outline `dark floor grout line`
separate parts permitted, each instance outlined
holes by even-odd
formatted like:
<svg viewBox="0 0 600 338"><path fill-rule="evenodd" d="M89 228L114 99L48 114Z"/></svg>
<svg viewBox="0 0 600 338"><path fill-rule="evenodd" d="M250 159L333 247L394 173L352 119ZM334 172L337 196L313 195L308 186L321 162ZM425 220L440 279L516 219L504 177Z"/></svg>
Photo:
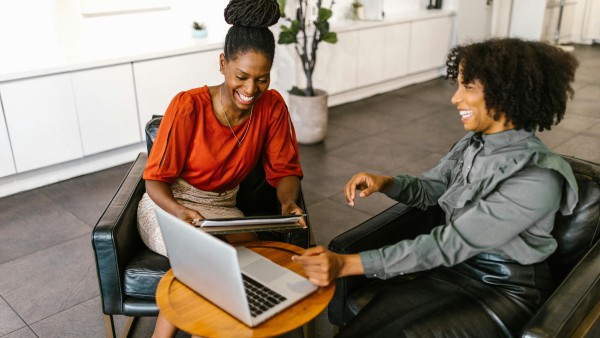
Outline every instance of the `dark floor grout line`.
<svg viewBox="0 0 600 338"><path fill-rule="evenodd" d="M0 336L1 337L3 337L9 334L17 331L25 327L26 325L28 328L28 324L27 323L22 317L4 297L0 294L0 299L2 299L8 306L19 318L25 325L24 327L21 327L2 336Z"/></svg>
<svg viewBox="0 0 600 338"><path fill-rule="evenodd" d="M30 324L27 324L27 326L33 325L51 317L55 316L73 308L74 307L80 305L97 297L102 297L99 295L97 295L90 298L73 305L66 308L60 311L49 315L34 322ZM99 311L102 311L102 309L100 306ZM31 329L32 331L34 330L32 329Z"/></svg>
<svg viewBox="0 0 600 338"><path fill-rule="evenodd" d="M48 247L37 250L24 255L18 256L13 258L8 261L0 263L0 266L11 262L20 259L24 258L42 251L47 250L66 243L70 241L76 240L86 236L90 238L90 246L91 244L91 231L88 233L86 233L76 237L74 237L59 243L57 243Z"/></svg>
<svg viewBox="0 0 600 338"><path fill-rule="evenodd" d="M92 225L88 224L87 220L85 220L78 216L74 214L68 209L65 207L61 205L50 196L48 195L42 190L41 193L42 194L46 197L50 199L51 201L59 206L63 209L70 215L76 219L80 221L91 229L92 231L95 226L96 225ZM103 211L104 213L104 209L105 209L104 207Z"/></svg>

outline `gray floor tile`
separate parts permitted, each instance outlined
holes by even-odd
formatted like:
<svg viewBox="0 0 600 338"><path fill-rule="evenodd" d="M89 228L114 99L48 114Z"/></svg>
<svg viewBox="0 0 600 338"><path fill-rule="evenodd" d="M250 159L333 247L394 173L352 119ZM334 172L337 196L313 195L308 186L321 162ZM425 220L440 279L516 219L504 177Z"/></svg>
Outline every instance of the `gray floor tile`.
<svg viewBox="0 0 600 338"><path fill-rule="evenodd" d="M375 112L372 111L373 109L363 104L361 110L341 113L336 115L336 118L332 118L331 125L337 125L368 135L374 135L382 133L390 129L405 123L406 118L400 115L387 114Z"/></svg>
<svg viewBox="0 0 600 338"><path fill-rule="evenodd" d="M575 157L597 163L600 163L600 141L598 138L586 136L575 136L575 137L564 143L554 149L559 154L575 156Z"/></svg>
<svg viewBox="0 0 600 338"><path fill-rule="evenodd" d="M2 336L2 338L38 338L38 337L29 327L25 327L23 328L18 330L10 333L6 335Z"/></svg>
<svg viewBox="0 0 600 338"><path fill-rule="evenodd" d="M339 148L329 153L332 156L354 163L360 168L358 171L370 171L369 167L382 173L387 172L392 169L405 165L411 162L416 161L429 155L430 151L424 150L408 144L401 144L386 139L380 136L375 136L364 139L362 142ZM347 179L351 178L348 175Z"/></svg>
<svg viewBox="0 0 600 338"><path fill-rule="evenodd" d="M324 192L320 189L316 188L314 184L306 183L308 184L303 184L302 191L303 189L303 195L308 209L310 210L310 206L328 198Z"/></svg>
<svg viewBox="0 0 600 338"><path fill-rule="evenodd" d="M100 297L96 297L77 305L30 325L31 329L40 337L55 338L105 337L105 333L101 309Z"/></svg>
<svg viewBox="0 0 600 338"><path fill-rule="evenodd" d="M577 133L581 133L587 129L591 126L600 123L600 114L596 117L589 116L577 114L565 114L565 118L561 121L559 125L553 128L554 129L565 130Z"/></svg>
<svg viewBox="0 0 600 338"><path fill-rule="evenodd" d="M359 142L368 135L355 130L333 124L329 124L326 139L320 143L312 145L300 145L299 148L301 162L311 157L322 155L332 150L355 142Z"/></svg>
<svg viewBox="0 0 600 338"><path fill-rule="evenodd" d="M418 177L426 171L436 166L444 155L445 154L439 153L431 153L431 154L417 161L414 161L403 166L399 168L391 170L386 174L394 176L400 174L405 174Z"/></svg>
<svg viewBox="0 0 600 338"><path fill-rule="evenodd" d="M310 211L311 223L314 229L315 241L317 245L327 246L332 239L343 232L357 225L370 218L369 214L352 208L347 205L337 203L327 199L315 204L311 206Z"/></svg>
<svg viewBox="0 0 600 338"><path fill-rule="evenodd" d="M322 156L318 157L314 157L302 162L303 170L305 175L302 181L303 192L306 192L308 196L304 196L310 201L317 201L337 194L342 191L344 185L352 176L360 171L369 170L369 166L360 166L354 163L332 156Z"/></svg>
<svg viewBox="0 0 600 338"><path fill-rule="evenodd" d="M573 101L568 102L565 116L572 114L576 114L589 116L593 117L598 118L600 114L600 110L598 108L599 104L597 99L577 99Z"/></svg>
<svg viewBox="0 0 600 338"><path fill-rule="evenodd" d="M595 138L599 140L600 140L600 122L597 123L592 125L591 125L586 129L581 132L581 135L588 136Z"/></svg>
<svg viewBox="0 0 600 338"><path fill-rule="evenodd" d="M26 326L24 322L19 316L4 300L5 299L0 298L0 336L16 331Z"/></svg>
<svg viewBox="0 0 600 338"><path fill-rule="evenodd" d="M80 237L35 253L0 265L0 294L5 301L13 308L26 323L30 324L62 311L99 295L95 265L92 250L90 236L85 235Z"/></svg>
<svg viewBox="0 0 600 338"><path fill-rule="evenodd" d="M579 90L575 92L575 95L574 100L576 101L581 99L582 100L597 100L600 96L600 83L598 83L596 78L596 80L595 84L589 84L582 86ZM599 62L599 66L600 68L600 64ZM600 112L597 113L600 114Z"/></svg>
<svg viewBox="0 0 600 338"><path fill-rule="evenodd" d="M374 193L369 196L365 197L360 197L359 195L360 191L356 191L356 196L353 207L347 206L355 210L363 212L373 216L377 214L391 206L398 203L385 195L381 193ZM341 193L330 198L333 201L342 205L347 205L344 193Z"/></svg>
<svg viewBox="0 0 600 338"><path fill-rule="evenodd" d="M553 150L557 147L571 139L578 134L577 133L563 128L564 129L559 129L557 125L550 130L546 130L542 132L537 132L536 134L542 141L546 146Z"/></svg>
<svg viewBox="0 0 600 338"><path fill-rule="evenodd" d="M380 136L380 137L391 141L399 145L410 145L410 146L431 152L444 153L448 151L454 143L455 143L465 134L463 130L459 133L450 131L447 128L443 129L438 127L423 125L425 124L408 124L394 128L394 131ZM422 135L428 135L427 137L423 137Z"/></svg>
<svg viewBox="0 0 600 338"><path fill-rule="evenodd" d="M0 229L1 233L0 240L0 264L52 246L82 235L91 232L91 228L69 212L37 190L34 190L0 199Z"/></svg>
<svg viewBox="0 0 600 338"><path fill-rule="evenodd" d="M73 214L90 226L94 226L111 199L132 163L119 166L95 173L78 177L73 179L47 186L40 189L42 193Z"/></svg>

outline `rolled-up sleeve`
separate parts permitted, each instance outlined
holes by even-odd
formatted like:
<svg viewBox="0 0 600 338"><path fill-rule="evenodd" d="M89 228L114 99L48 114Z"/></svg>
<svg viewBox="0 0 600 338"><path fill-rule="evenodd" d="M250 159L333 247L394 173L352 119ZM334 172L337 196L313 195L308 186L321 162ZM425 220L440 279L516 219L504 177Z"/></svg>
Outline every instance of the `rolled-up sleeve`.
<svg viewBox="0 0 600 338"><path fill-rule="evenodd" d="M303 173L300 165L299 156L299 151L294 128L286 105L283 99L278 92L272 90L271 103L271 117L269 121L265 147L265 156L263 156L263 165L265 169L267 181L271 186L276 187L281 179L288 176L296 176L302 179Z"/></svg>
<svg viewBox="0 0 600 338"><path fill-rule="evenodd" d="M438 226L429 234L422 235L412 240L404 240L393 245L359 253L367 276L386 279L400 274L426 270L439 266L453 266L481 252L505 249L513 257L518 257L521 264L531 264L546 258L556 249L556 242L549 233L551 229L535 229L534 225L544 219L554 216L560 205L562 188L564 180L560 174L550 169L528 166L499 184L491 194L474 202L467 210L447 225ZM519 235L525 231L530 231L526 239Z"/></svg>
<svg viewBox="0 0 600 338"><path fill-rule="evenodd" d="M186 163L188 151L193 134L193 130L196 116L194 112L195 108L193 100L189 94L185 92L181 92L174 97L166 111L161 123L151 151L149 155L143 178L147 180L153 180L162 181L172 184L180 175Z"/></svg>

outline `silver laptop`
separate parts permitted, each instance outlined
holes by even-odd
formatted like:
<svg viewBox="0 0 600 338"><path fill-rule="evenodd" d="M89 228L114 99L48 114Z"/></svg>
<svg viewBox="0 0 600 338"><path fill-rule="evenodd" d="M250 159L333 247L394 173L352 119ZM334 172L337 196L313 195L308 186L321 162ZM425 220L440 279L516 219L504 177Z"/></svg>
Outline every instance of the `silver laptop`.
<svg viewBox="0 0 600 338"><path fill-rule="evenodd" d="M156 207L155 210L173 273L177 279L245 324L252 327L257 325L313 292L319 288L305 278L244 247L234 247Z"/></svg>

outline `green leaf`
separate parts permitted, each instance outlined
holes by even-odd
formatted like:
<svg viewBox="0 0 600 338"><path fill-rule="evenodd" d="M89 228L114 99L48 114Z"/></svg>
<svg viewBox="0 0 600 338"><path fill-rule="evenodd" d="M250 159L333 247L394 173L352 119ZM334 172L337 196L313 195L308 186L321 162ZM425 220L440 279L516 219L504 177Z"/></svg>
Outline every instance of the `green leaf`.
<svg viewBox="0 0 600 338"><path fill-rule="evenodd" d="M332 10L331 10L327 8L320 8L319 10L319 14L317 20L319 22L324 22L328 20L328 19L332 17Z"/></svg>
<svg viewBox="0 0 600 338"><path fill-rule="evenodd" d="M334 32L329 32L323 35L322 36L322 41L326 41L325 42L334 44L337 43L338 39L337 38L337 34Z"/></svg>
<svg viewBox="0 0 600 338"><path fill-rule="evenodd" d="M300 23L298 19L296 19L292 21L291 26L290 28L296 31L296 34L301 28Z"/></svg>
<svg viewBox="0 0 600 338"><path fill-rule="evenodd" d="M280 13L281 17L285 17L285 11L284 11L286 3L286 0L277 0L278 6L279 4Z"/></svg>
<svg viewBox="0 0 600 338"><path fill-rule="evenodd" d="M282 30L279 35L278 44L287 44L296 43L297 41L297 37L296 39L297 34L291 31L284 31Z"/></svg>
<svg viewBox="0 0 600 338"><path fill-rule="evenodd" d="M315 27L317 28L321 35L324 35L329 32L329 23L327 22L320 22L316 21L315 23Z"/></svg>

